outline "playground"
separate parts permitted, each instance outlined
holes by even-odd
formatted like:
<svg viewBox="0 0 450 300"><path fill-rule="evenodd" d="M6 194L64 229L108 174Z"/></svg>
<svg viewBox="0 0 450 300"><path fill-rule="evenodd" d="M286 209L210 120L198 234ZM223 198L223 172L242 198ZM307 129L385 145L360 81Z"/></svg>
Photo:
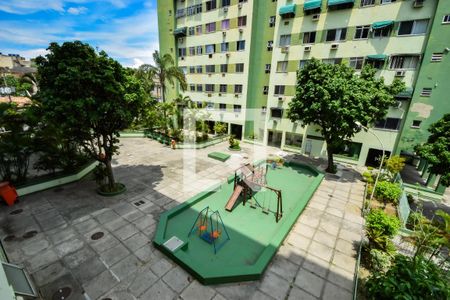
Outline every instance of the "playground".
<svg viewBox="0 0 450 300"><path fill-rule="evenodd" d="M275 164L268 164L264 161L253 165L243 165L228 178L227 182L204 191L161 215L154 241L155 246L192 274L203 284L215 284L259 279L284 239L321 182L324 175L311 166L294 163L286 163L280 167Z"/></svg>

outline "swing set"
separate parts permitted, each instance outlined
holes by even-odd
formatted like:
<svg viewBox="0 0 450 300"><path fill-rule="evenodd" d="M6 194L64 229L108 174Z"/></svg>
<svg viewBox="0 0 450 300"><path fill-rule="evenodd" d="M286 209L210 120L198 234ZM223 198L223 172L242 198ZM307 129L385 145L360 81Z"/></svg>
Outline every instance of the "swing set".
<svg viewBox="0 0 450 300"><path fill-rule="evenodd" d="M213 245L215 255L225 243L230 240L230 238L222 219L219 212L211 210L208 205L199 213L188 235L189 238L193 233L197 232L199 237L208 243Z"/></svg>

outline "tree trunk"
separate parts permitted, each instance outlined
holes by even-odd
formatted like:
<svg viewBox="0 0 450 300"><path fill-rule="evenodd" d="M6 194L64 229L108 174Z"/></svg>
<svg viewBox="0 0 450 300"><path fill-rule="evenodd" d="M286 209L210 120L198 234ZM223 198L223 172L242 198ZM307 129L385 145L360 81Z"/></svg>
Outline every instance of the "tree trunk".
<svg viewBox="0 0 450 300"><path fill-rule="evenodd" d="M334 164L333 151L331 146L327 142L327 147L328 165L326 171L326 172L335 174L336 172Z"/></svg>
<svg viewBox="0 0 450 300"><path fill-rule="evenodd" d="M104 162L106 167L108 182L108 186L110 191L112 191L114 190L116 185L114 176L111 163L111 157L107 157Z"/></svg>

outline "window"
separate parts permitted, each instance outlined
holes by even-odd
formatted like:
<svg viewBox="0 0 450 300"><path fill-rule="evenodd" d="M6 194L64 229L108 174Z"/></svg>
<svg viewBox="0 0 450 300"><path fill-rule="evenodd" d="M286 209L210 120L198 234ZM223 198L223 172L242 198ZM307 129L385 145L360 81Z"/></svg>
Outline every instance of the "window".
<svg viewBox="0 0 450 300"><path fill-rule="evenodd" d="M241 105L233 105L234 112L239 113L241 112Z"/></svg>
<svg viewBox="0 0 450 300"><path fill-rule="evenodd" d="M214 84L205 84L205 91L208 92L214 92Z"/></svg>
<svg viewBox="0 0 450 300"><path fill-rule="evenodd" d="M300 60L299 65L299 69L303 69L309 62L309 60Z"/></svg>
<svg viewBox="0 0 450 300"><path fill-rule="evenodd" d="M450 24L450 13L449 15L445 15L444 14L443 19L442 23L445 24Z"/></svg>
<svg viewBox="0 0 450 300"><path fill-rule="evenodd" d="M381 0L381 4L387 4L395 2L397 0Z"/></svg>
<svg viewBox="0 0 450 300"><path fill-rule="evenodd" d="M199 25L195 27L196 33L196 35L201 35L202 33L202 25Z"/></svg>
<svg viewBox="0 0 450 300"><path fill-rule="evenodd" d="M413 120L411 127L416 128L420 128L421 122L423 121L417 120Z"/></svg>
<svg viewBox="0 0 450 300"><path fill-rule="evenodd" d="M236 64L235 68L235 72L240 73L244 72L244 65L243 63L240 63Z"/></svg>
<svg viewBox="0 0 450 300"><path fill-rule="evenodd" d="M291 35L281 35L280 38L280 44L279 42L280 47L282 47L289 46L291 41Z"/></svg>
<svg viewBox="0 0 450 300"><path fill-rule="evenodd" d="M432 88L423 88L420 94L420 96L425 97L430 97L432 93Z"/></svg>
<svg viewBox="0 0 450 300"><path fill-rule="evenodd" d="M285 86L283 85L275 85L274 95L284 95L285 91Z"/></svg>
<svg viewBox="0 0 450 300"><path fill-rule="evenodd" d="M226 7L231 5L230 4L231 0L222 0L222 7Z"/></svg>
<svg viewBox="0 0 450 300"><path fill-rule="evenodd" d="M245 40L240 40L242 41L237 41L237 51L241 51L245 50Z"/></svg>
<svg viewBox="0 0 450 300"><path fill-rule="evenodd" d="M443 53L433 53L431 57L431 62L441 62L443 57Z"/></svg>
<svg viewBox="0 0 450 300"><path fill-rule="evenodd" d="M219 108L221 111L225 111L226 109L226 104L222 103L219 104Z"/></svg>
<svg viewBox="0 0 450 300"><path fill-rule="evenodd" d="M228 30L230 26L230 20L228 19L224 19L226 20L222 20L221 27L222 30Z"/></svg>
<svg viewBox="0 0 450 300"><path fill-rule="evenodd" d="M275 16L271 16L270 18L269 16L269 27L273 27L275 26L276 18Z"/></svg>
<svg viewBox="0 0 450 300"><path fill-rule="evenodd" d="M238 17L238 27L246 26L247 24L247 16L242 16Z"/></svg>
<svg viewBox="0 0 450 300"><path fill-rule="evenodd" d="M188 30L188 34L191 35L195 35L195 27L189 27Z"/></svg>
<svg viewBox="0 0 450 300"><path fill-rule="evenodd" d="M195 84L190 84L190 90L191 92L195 92Z"/></svg>
<svg viewBox="0 0 450 300"><path fill-rule="evenodd" d="M406 55L400 56L392 56L391 58L390 65L390 69L414 69L417 67L419 60L419 56L417 55L414 56L410 55Z"/></svg>
<svg viewBox="0 0 450 300"><path fill-rule="evenodd" d="M363 66L364 61L364 57L351 57L350 59L349 66L356 70L361 70Z"/></svg>
<svg viewBox="0 0 450 300"><path fill-rule="evenodd" d="M220 69L222 74L223 73L227 73L228 71L228 64L221 64Z"/></svg>
<svg viewBox="0 0 450 300"><path fill-rule="evenodd" d="M215 65L206 65L206 73L214 73L215 71Z"/></svg>
<svg viewBox="0 0 450 300"><path fill-rule="evenodd" d="M335 150L337 155L343 156L351 159L355 159L355 160L359 159L360 153L361 153L362 143L358 143L347 141L345 141Z"/></svg>
<svg viewBox="0 0 450 300"><path fill-rule="evenodd" d="M240 0L237 2L242 3L247 2L247 0Z"/></svg>
<svg viewBox="0 0 450 300"><path fill-rule="evenodd" d="M184 74L186 75L187 73L187 67L180 67L180 69L183 73Z"/></svg>
<svg viewBox="0 0 450 300"><path fill-rule="evenodd" d="M201 74L202 72L203 74L203 69L202 65L199 65L195 68L197 69L197 73Z"/></svg>
<svg viewBox="0 0 450 300"><path fill-rule="evenodd" d="M203 87L202 84L197 84L197 92L202 92L203 91Z"/></svg>
<svg viewBox="0 0 450 300"><path fill-rule="evenodd" d="M177 50L179 50L178 52L180 53L178 53L180 57L182 57L186 56L186 48L180 48Z"/></svg>
<svg viewBox="0 0 450 300"><path fill-rule="evenodd" d="M273 49L273 41L268 41L267 46L267 51L272 51Z"/></svg>
<svg viewBox="0 0 450 300"><path fill-rule="evenodd" d="M277 72L287 72L288 61L279 61L277 64Z"/></svg>
<svg viewBox="0 0 450 300"><path fill-rule="evenodd" d="M212 23L207 23L205 26L205 30L207 33L211 33L216 31L216 23L214 22L210 22Z"/></svg>
<svg viewBox="0 0 450 300"><path fill-rule="evenodd" d="M262 106L261 108L261 112L262 114L266 114L267 110L267 107L266 106Z"/></svg>
<svg viewBox="0 0 450 300"><path fill-rule="evenodd" d="M354 39L367 39L369 34L370 28L372 26L368 25L364 25L366 26L358 26L357 25L355 34Z"/></svg>
<svg viewBox="0 0 450 300"><path fill-rule="evenodd" d="M189 47L189 54L190 56L194 56L195 54L195 47Z"/></svg>
<svg viewBox="0 0 450 300"><path fill-rule="evenodd" d="M377 121L374 125L375 128L381 129L398 130L400 126L401 120L400 118L388 118L381 120Z"/></svg>
<svg viewBox="0 0 450 300"><path fill-rule="evenodd" d="M375 0L362 0L361 3L361 7L370 6L375 5Z"/></svg>
<svg viewBox="0 0 450 300"><path fill-rule="evenodd" d="M208 54L216 53L215 52L215 44L209 44L211 45L206 45L205 49L205 53Z"/></svg>
<svg viewBox="0 0 450 300"><path fill-rule="evenodd" d="M226 93L227 91L227 85L223 84L222 83L219 87L220 94L221 93Z"/></svg>
<svg viewBox="0 0 450 300"><path fill-rule="evenodd" d="M222 53L230 51L229 50L229 44L228 42L225 42L221 43L221 51Z"/></svg>
<svg viewBox="0 0 450 300"><path fill-rule="evenodd" d="M345 28L339 28L337 29L332 29L327 31L326 40L327 42L332 41L341 41L345 40L346 36L347 29Z"/></svg>
<svg viewBox="0 0 450 300"><path fill-rule="evenodd" d="M388 37L390 34L392 26L387 26L387 27L376 29L373 30L373 37Z"/></svg>
<svg viewBox="0 0 450 300"><path fill-rule="evenodd" d="M283 113L283 109L281 108L272 107L271 110L271 117L274 118L282 118Z"/></svg>
<svg viewBox="0 0 450 300"><path fill-rule="evenodd" d="M270 73L271 69L271 64L266 64L265 67L265 73Z"/></svg>
<svg viewBox="0 0 450 300"><path fill-rule="evenodd" d="M310 44L315 43L316 36L316 32L305 32L303 35L303 44Z"/></svg>
<svg viewBox="0 0 450 300"><path fill-rule="evenodd" d="M263 94L266 95L268 94L269 87L268 86L264 86L263 89Z"/></svg>
<svg viewBox="0 0 450 300"><path fill-rule="evenodd" d="M427 18L424 20L405 21L400 23L400 27L398 33L398 35L408 35L425 34L427 30L428 22Z"/></svg>
<svg viewBox="0 0 450 300"><path fill-rule="evenodd" d="M194 66L190 66L189 69L189 73L192 73L190 74L195 73L195 67Z"/></svg>
<svg viewBox="0 0 450 300"><path fill-rule="evenodd" d="M286 146L289 146L297 148L301 148L303 136L300 134L286 132L285 143Z"/></svg>
<svg viewBox="0 0 450 300"><path fill-rule="evenodd" d="M209 0L211 1L207 1L206 4L206 11L210 11L211 10L216 9L216 0Z"/></svg>
<svg viewBox="0 0 450 300"><path fill-rule="evenodd" d="M197 46L197 55L202 55L203 51L203 47L201 46Z"/></svg>
<svg viewBox="0 0 450 300"><path fill-rule="evenodd" d="M340 64L342 62L342 58L332 58L328 59L322 59L322 62L326 64L332 64L332 65L336 64Z"/></svg>
<svg viewBox="0 0 450 300"><path fill-rule="evenodd" d="M201 101L197 101L196 105L197 103L197 108L202 108L203 107L203 103Z"/></svg>
<svg viewBox="0 0 450 300"><path fill-rule="evenodd" d="M237 94L241 94L243 89L243 85L238 84L234 86L234 92Z"/></svg>
<svg viewBox="0 0 450 300"><path fill-rule="evenodd" d="M207 102L206 109L209 110L214 109L214 103L212 102Z"/></svg>

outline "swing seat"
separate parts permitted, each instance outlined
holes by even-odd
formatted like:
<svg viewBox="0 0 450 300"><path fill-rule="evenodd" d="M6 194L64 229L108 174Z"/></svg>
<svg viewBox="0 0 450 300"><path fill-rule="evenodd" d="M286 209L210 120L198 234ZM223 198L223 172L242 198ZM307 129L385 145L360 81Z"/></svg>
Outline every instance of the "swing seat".
<svg viewBox="0 0 450 300"><path fill-rule="evenodd" d="M214 239L211 234L212 233L206 232L204 232L200 237L205 241L209 243L210 244L212 244L214 240Z"/></svg>
<svg viewBox="0 0 450 300"><path fill-rule="evenodd" d="M216 239L220 237L221 233L220 231L214 231L211 233L211 237L214 239Z"/></svg>
<svg viewBox="0 0 450 300"><path fill-rule="evenodd" d="M205 225L200 225L198 228L200 232L206 231L207 230L207 226Z"/></svg>

